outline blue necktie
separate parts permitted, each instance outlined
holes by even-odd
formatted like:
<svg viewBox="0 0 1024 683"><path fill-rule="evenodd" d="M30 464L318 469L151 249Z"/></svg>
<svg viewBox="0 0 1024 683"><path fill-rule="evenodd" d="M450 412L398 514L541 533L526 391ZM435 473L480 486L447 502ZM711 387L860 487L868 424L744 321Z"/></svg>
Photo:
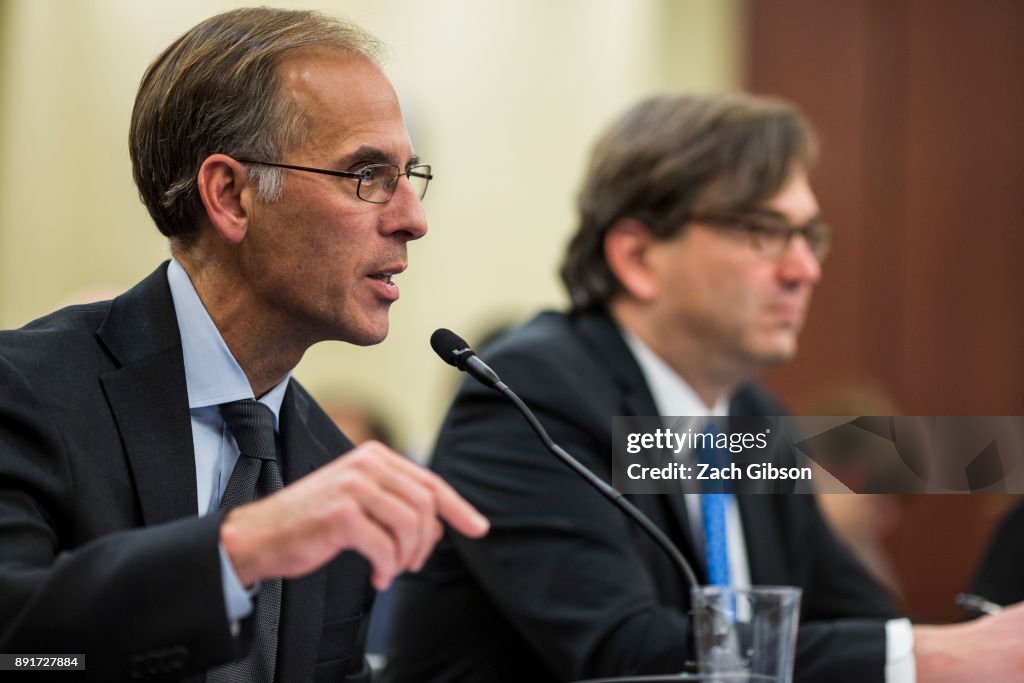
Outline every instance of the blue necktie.
<svg viewBox="0 0 1024 683"><path fill-rule="evenodd" d="M730 571L728 554L726 524L726 507L732 497L726 486L726 480L701 480L701 508L704 531L705 550L708 584L726 586L730 585ZM714 446L713 440L717 440L719 433L714 424L709 422L702 432L707 435L713 435L712 444L708 443L709 439L702 439L702 447L697 449L698 462L707 464L717 469L728 465L728 456L723 450Z"/></svg>

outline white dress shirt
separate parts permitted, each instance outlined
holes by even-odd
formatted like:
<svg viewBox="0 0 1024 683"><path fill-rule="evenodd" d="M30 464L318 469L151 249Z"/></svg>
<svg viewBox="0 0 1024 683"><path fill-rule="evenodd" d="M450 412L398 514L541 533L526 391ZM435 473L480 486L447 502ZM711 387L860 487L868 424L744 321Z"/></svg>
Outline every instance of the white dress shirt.
<svg viewBox="0 0 1024 683"><path fill-rule="evenodd" d="M689 384L660 357L629 331L623 330L625 340L638 364L649 388L660 416L691 416L701 418L728 415L728 398L722 396L710 410L700 399ZM886 622L886 665L885 674L887 683L916 683L916 668L913 653L913 631L908 619L893 619ZM735 498L731 497L726 509L726 530L731 586L746 587L750 585L749 565L740 515ZM704 533L699 495L686 495L685 500L693 537L701 552Z"/></svg>

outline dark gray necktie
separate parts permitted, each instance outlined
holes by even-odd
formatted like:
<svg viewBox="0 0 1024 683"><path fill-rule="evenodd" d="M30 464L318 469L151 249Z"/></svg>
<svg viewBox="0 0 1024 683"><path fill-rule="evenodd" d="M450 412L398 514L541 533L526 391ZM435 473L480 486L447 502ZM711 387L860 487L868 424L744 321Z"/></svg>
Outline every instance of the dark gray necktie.
<svg viewBox="0 0 1024 683"><path fill-rule="evenodd" d="M222 497L220 507L224 511L256 500L283 488L283 482L278 462L272 410L252 398L221 404L220 410L239 447L240 455ZM281 578L263 580L255 600L255 633L251 649L245 657L208 670L206 677L207 683L271 683L274 679L277 648L282 586Z"/></svg>

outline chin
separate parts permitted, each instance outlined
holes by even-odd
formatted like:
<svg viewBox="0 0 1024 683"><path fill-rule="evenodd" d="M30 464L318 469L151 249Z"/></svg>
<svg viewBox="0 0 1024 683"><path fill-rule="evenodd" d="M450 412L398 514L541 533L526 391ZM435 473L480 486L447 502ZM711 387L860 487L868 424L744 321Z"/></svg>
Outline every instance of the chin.
<svg viewBox="0 0 1024 683"><path fill-rule="evenodd" d="M796 339L788 337L784 339L777 339L773 340L769 343L762 344L752 350L751 356L756 359L761 366L765 368L772 367L790 362L795 358L797 351L797 344Z"/></svg>
<svg viewBox="0 0 1024 683"><path fill-rule="evenodd" d="M378 344L385 340L389 331L389 323L386 316L383 321L376 321L358 326L347 325L343 323L335 326L335 332L332 336L333 339L358 346L370 346Z"/></svg>
<svg viewBox="0 0 1024 683"><path fill-rule="evenodd" d="M386 327L382 332L370 331L366 331L362 333L348 336L341 340L348 343L359 346L370 346L378 344L382 342L386 339L388 331Z"/></svg>

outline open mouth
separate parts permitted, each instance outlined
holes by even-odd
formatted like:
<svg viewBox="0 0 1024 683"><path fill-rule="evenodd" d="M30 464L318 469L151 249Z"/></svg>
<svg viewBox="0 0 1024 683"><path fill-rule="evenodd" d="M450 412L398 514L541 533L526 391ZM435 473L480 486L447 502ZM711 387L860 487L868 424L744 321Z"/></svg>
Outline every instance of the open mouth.
<svg viewBox="0 0 1024 683"><path fill-rule="evenodd" d="M389 286L396 286L396 284L392 278L395 273L387 272L383 272L381 273L376 273L369 275L370 278L382 281Z"/></svg>

